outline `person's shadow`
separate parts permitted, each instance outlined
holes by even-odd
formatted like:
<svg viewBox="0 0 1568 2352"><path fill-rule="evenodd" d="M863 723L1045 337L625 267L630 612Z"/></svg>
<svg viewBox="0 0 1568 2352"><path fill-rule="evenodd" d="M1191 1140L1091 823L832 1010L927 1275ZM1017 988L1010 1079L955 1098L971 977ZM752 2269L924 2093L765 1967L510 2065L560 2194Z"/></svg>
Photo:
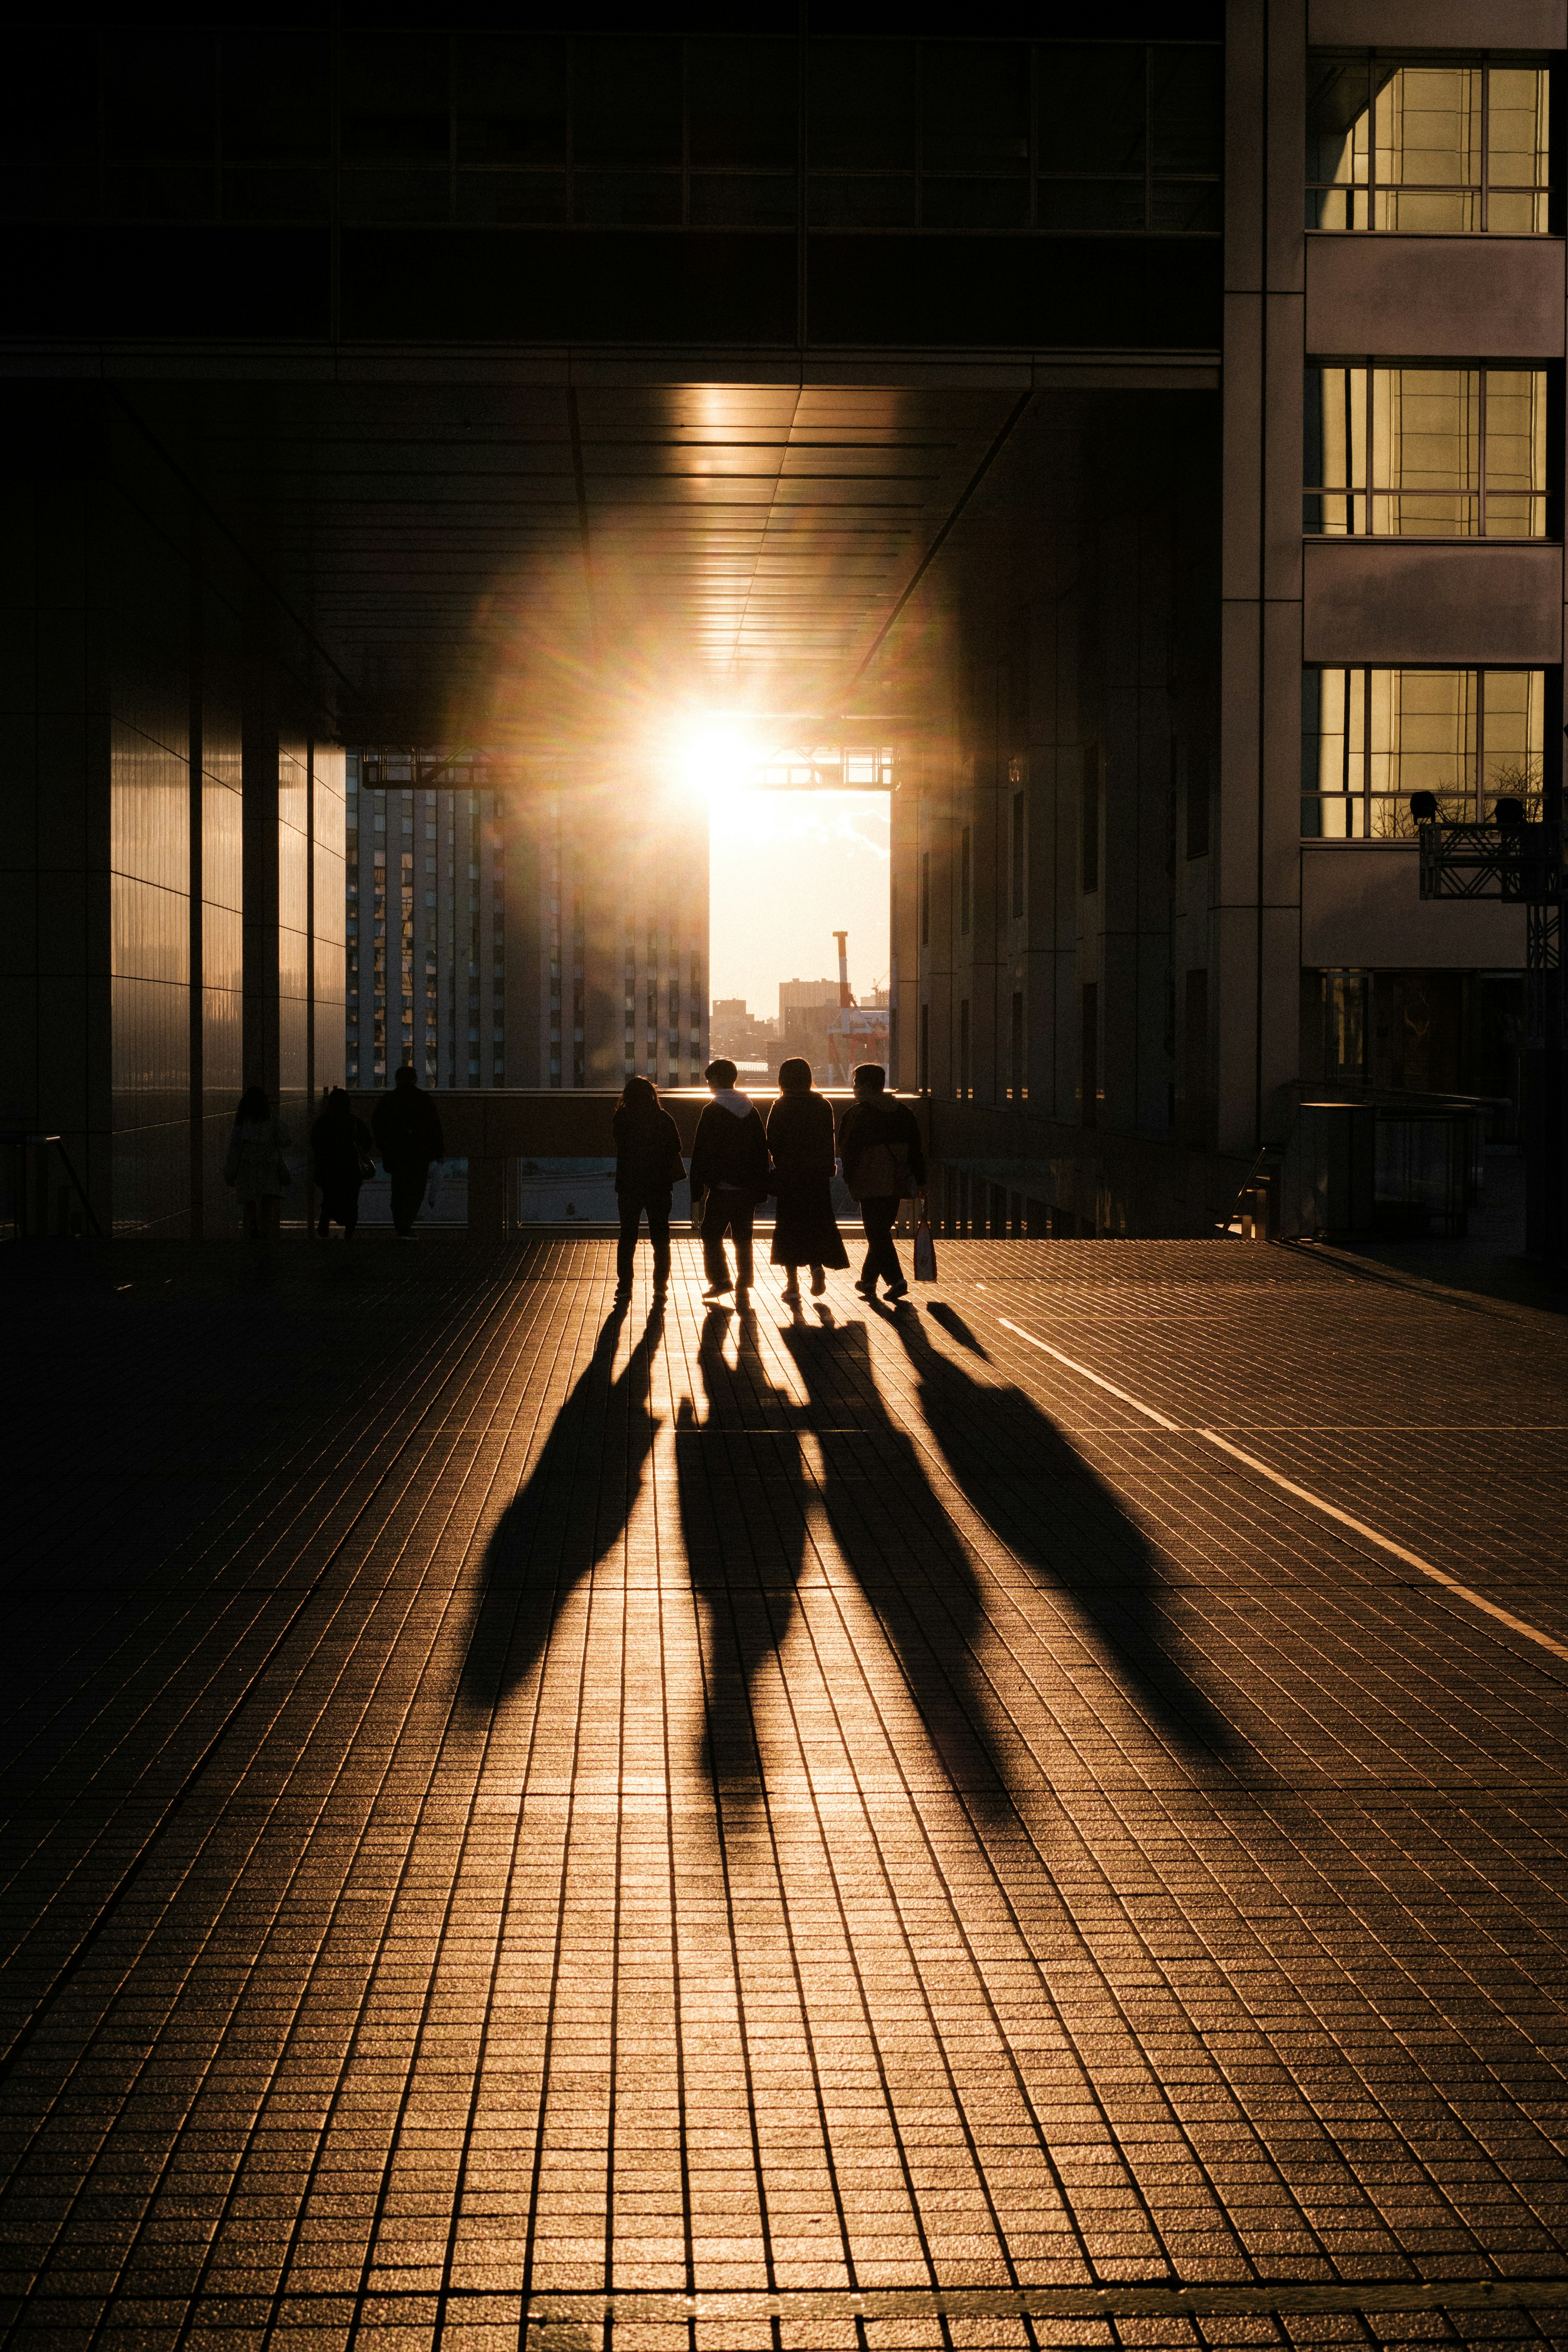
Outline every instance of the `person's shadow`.
<svg viewBox="0 0 1568 2352"><path fill-rule="evenodd" d="M543 1446L487 1547L482 1593L468 1641L462 1678L463 1694L473 1706L493 1707L532 1673L574 1590L620 1540L637 1505L659 1423L652 1409L651 1362L663 1320L657 1305L621 1372L610 1377L626 1313L617 1305L601 1326L593 1352L556 1415Z"/></svg>
<svg viewBox="0 0 1568 2352"><path fill-rule="evenodd" d="M771 1380L756 1342L754 1317L717 1307L703 1318L696 1360L700 1397L683 1399L677 1416L675 1446L681 1524L689 1573L703 1624L704 1728L701 1760L728 1808L742 1810L757 1799L766 1778L766 1758L773 1729L784 1731L782 1686L770 1694L762 1682L770 1660L780 1657L798 1605L798 1583L807 1553L808 1488L800 1438L807 1418L797 1402ZM734 1367L726 1360L725 1343L732 1333L738 1342Z"/></svg>
<svg viewBox="0 0 1568 2352"><path fill-rule="evenodd" d="M948 1473L973 1510L1003 1542L1037 1588L1060 1596L1093 1633L1129 1698L1160 1736L1193 1759L1222 1756L1233 1745L1230 1727L1186 1668L1184 1642L1169 1583L1161 1578L1152 1548L1116 1496L1037 1404L1017 1386L978 1381L965 1365L936 1348L918 1314L899 1314L893 1323L913 1370L922 1417ZM968 1352L989 1363L985 1348L953 1308L933 1304L930 1314Z"/></svg>

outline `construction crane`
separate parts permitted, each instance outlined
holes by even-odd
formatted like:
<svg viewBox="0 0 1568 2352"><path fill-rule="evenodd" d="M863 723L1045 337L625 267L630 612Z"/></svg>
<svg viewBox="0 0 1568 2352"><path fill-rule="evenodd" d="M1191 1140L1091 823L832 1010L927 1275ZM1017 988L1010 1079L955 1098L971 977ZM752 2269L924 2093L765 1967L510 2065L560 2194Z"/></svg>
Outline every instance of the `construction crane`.
<svg viewBox="0 0 1568 2352"><path fill-rule="evenodd" d="M885 1069L889 1066L889 1016L888 1007L858 1007L848 983L847 930L837 930L833 933L838 950L839 1012L837 1028L827 1033L830 1059L830 1083L849 1085L854 1066L862 1062L879 1062Z"/></svg>

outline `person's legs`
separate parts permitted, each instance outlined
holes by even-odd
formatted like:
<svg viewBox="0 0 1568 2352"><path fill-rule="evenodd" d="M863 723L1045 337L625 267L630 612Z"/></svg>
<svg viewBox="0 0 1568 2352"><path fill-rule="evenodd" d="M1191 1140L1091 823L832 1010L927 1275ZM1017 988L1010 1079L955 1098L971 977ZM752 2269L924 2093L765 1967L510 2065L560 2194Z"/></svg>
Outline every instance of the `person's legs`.
<svg viewBox="0 0 1568 2352"><path fill-rule="evenodd" d="M868 1288L872 1287L878 1276L881 1276L892 1288L903 1288L903 1276L891 1235L899 1207L897 1197L864 1199L860 1204L868 1246L860 1281Z"/></svg>
<svg viewBox="0 0 1568 2352"><path fill-rule="evenodd" d="M357 1226L359 1187L356 1183L343 1197L342 1220L345 1242L352 1240Z"/></svg>
<svg viewBox="0 0 1568 2352"><path fill-rule="evenodd" d="M279 1228L280 1201L277 1194L263 1196L258 1203L261 1237L269 1239L277 1236Z"/></svg>
<svg viewBox="0 0 1568 2352"><path fill-rule="evenodd" d="M643 1206L639 1196L627 1194L618 1197L620 1228L616 1256L617 1288L630 1289L636 1249Z"/></svg>
<svg viewBox="0 0 1568 2352"><path fill-rule="evenodd" d="M815 1297L823 1295L826 1289L826 1274L823 1265L814 1262L811 1265L811 1293Z"/></svg>
<svg viewBox="0 0 1568 2352"><path fill-rule="evenodd" d="M428 1164L398 1170L391 1176L391 1204L395 1233L401 1238L410 1238L425 1190L428 1172Z"/></svg>
<svg viewBox="0 0 1568 2352"><path fill-rule="evenodd" d="M258 1201L253 1197L243 1200L242 1207L246 1237L249 1240L260 1240L262 1233Z"/></svg>
<svg viewBox="0 0 1568 2352"><path fill-rule="evenodd" d="M730 1221L729 1197L710 1191L705 1198L701 1223L701 1236L706 1276L710 1288L728 1288L731 1286L723 1245L723 1237Z"/></svg>
<svg viewBox="0 0 1568 2352"><path fill-rule="evenodd" d="M647 1201L646 1207L649 1234L652 1246L655 1286L661 1291L668 1286L671 1263L670 1225L670 1196L663 1195Z"/></svg>
<svg viewBox="0 0 1568 2352"><path fill-rule="evenodd" d="M733 1197L730 1215L731 1228L733 1235L736 1257L736 1283L738 1288L751 1288L753 1278L753 1234L754 1206L750 1200L740 1194Z"/></svg>

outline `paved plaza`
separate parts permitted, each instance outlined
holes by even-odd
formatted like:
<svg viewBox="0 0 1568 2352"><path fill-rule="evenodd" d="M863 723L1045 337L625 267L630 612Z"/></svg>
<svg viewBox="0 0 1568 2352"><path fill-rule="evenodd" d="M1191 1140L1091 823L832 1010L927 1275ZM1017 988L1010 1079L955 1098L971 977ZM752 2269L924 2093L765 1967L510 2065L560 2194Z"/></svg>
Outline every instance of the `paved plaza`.
<svg viewBox="0 0 1568 2352"><path fill-rule="evenodd" d="M792 1319L767 1276L747 1314L704 1306L696 1245L679 1242L668 1306L615 1308L608 1243L58 1246L8 1260L4 2082L6 2340L79 2352L368 2346L379 2351L1438 2343L1568 2342L1568 1580L1563 1539L1568 1324L1548 1312L1380 1281L1303 1252L1237 1243L942 1243L940 1284L869 1309L842 1276Z"/></svg>

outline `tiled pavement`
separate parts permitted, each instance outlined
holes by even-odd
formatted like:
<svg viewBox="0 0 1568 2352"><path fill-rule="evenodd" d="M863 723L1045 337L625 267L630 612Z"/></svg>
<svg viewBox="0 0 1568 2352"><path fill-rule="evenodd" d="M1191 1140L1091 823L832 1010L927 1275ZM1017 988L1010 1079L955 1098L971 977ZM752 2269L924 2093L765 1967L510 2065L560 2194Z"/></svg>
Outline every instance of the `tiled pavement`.
<svg viewBox="0 0 1568 2352"><path fill-rule="evenodd" d="M9 1255L5 1933L5 2326L26 2346L458 2347L1363 2344L1567 2339L1568 2279L1564 1966L1568 1600L1563 1538L1568 1326L1384 1286L1287 1251L1232 1244L944 1244L941 1286L874 1315L842 1278L793 1323L766 1282L748 1317L703 1308L696 1258L681 1245L668 1314L612 1312L607 1244L369 1244ZM1557 1642L1547 1649L1221 1451L1206 1428Z"/></svg>

